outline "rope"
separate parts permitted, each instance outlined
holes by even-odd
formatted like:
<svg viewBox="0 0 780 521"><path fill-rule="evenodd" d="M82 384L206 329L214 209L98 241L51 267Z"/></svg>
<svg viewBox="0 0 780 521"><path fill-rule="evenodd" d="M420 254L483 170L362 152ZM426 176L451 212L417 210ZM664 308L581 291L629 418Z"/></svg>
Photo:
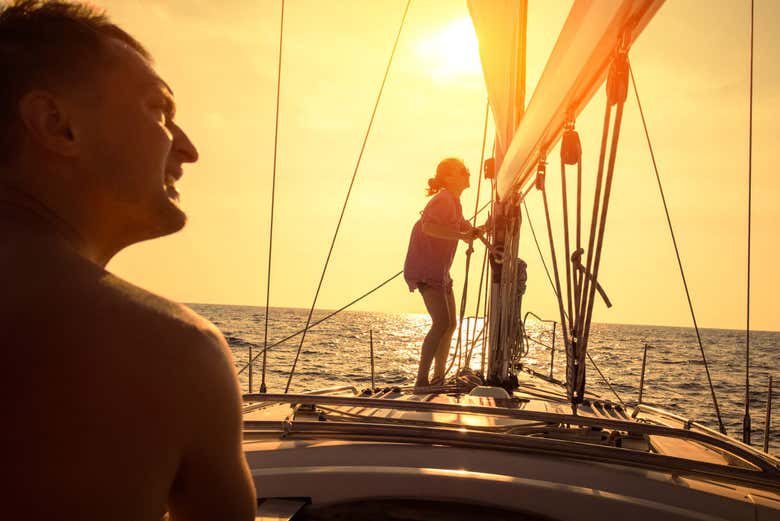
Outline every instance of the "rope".
<svg viewBox="0 0 780 521"><path fill-rule="evenodd" d="M322 272L308 316L307 321L285 388L285 395L289 389L305 339L306 333L311 320L330 260L351 193L372 127L384 87L386 83L403 27L411 2L411 0L407 0L407 2L385 72L361 147L352 176L346 196L330 246Z"/></svg>
<svg viewBox="0 0 780 521"><path fill-rule="evenodd" d="M462 292L457 335L456 342L456 352L459 357L464 350L461 345L462 329L462 323L464 318L467 301L468 282L470 275L470 267L471 253L473 253L473 246L470 244L468 249L465 270L464 284ZM472 227L476 227L476 221L479 204L482 180L481 170L484 163L484 159L490 107L489 101L486 101L485 117L484 124L479 167L478 181L474 215L472 219ZM456 374L459 374L462 368L461 358L459 358ZM478 295L481 296L481 281Z"/></svg>
<svg viewBox="0 0 780 521"><path fill-rule="evenodd" d="M467 351L465 366L470 366L470 362L476 339L476 331L481 301L483 284L486 272L488 250L485 247L480 274L480 280L477 295L477 301L474 315L475 319L472 331L472 338L474 339L468 353ZM486 329L486 325L483 321L483 327L480 334Z"/></svg>
<svg viewBox="0 0 780 521"><path fill-rule="evenodd" d="M489 101L486 104L485 118L483 132L483 136L481 148L480 163L479 161L480 168L478 176L479 180L477 188L477 192L475 202L475 212L472 221L472 226L476 226L476 220L478 209L482 180L483 176L481 174L485 158L486 139L489 119Z"/></svg>
<svg viewBox="0 0 780 521"><path fill-rule="evenodd" d="M603 181L603 171L606 154L606 149L609 133L609 126L611 119L611 105L608 101L605 110L596 179L596 183L589 236L586 267L592 266L593 254L593 245L595 238L596 226L598 218L598 209L601 198L601 192ZM581 277L581 287L580 302L578 306L580 313L576 318L575 331L577 332L578 340L583 331L584 326L583 321L585 313L581 313L586 307L586 303L590 281L589 277Z"/></svg>
<svg viewBox="0 0 780 521"><path fill-rule="evenodd" d="M573 283L571 269L571 256L569 232L568 204L565 165L562 160L561 165L562 199L563 213L564 239L564 256L566 271L566 283L567 295L568 315L572 316L573 307L572 306L572 290Z"/></svg>
<svg viewBox="0 0 780 521"><path fill-rule="evenodd" d="M530 229L535 243L540 256L541 261L553 291L557 299L557 294L555 286L546 263L538 241L535 232L525 200L523 200L523 204L525 209Z"/></svg>
<svg viewBox="0 0 780 521"><path fill-rule="evenodd" d="M453 364L456 359L458 360L456 375L459 373L461 367L462 347L461 337L462 335L462 325L465 313L468 288L469 275L471 255L474 251L472 244L469 244L466 254L466 259L464 283L461 298L458 321L458 329L456 343L456 350L452 362ZM451 365L445 372L445 378L451 367L453 366Z"/></svg>
<svg viewBox="0 0 780 521"><path fill-rule="evenodd" d="M585 318L585 325L582 331L582 342L580 346L581 353L586 353L589 333L595 300L595 295L602 252L606 221L609 206L617 149L621 127L624 103L620 102L617 106L610 150L603 201L601 205L601 211L592 276L588 297ZM584 364L580 363L578 367L579 376L584 377ZM578 398L582 398L584 390L584 381L578 377L578 382L582 382L582 388L578 394ZM578 362L584 362L583 358L578 352Z"/></svg>
<svg viewBox="0 0 780 521"><path fill-rule="evenodd" d="M670 234L672 240L679 269L691 315L697 339L704 365L719 426L720 432L725 433L725 428L721 418L717 400L699 330L688 286L676 239L658 169L654 151L647 126L632 67L629 67L630 75L645 134L649 149L657 182L663 205Z"/></svg>
<svg viewBox="0 0 780 521"><path fill-rule="evenodd" d="M267 352L268 325L270 297L271 269L273 239L275 195L279 120L280 91L283 42L284 14L285 1L282 0L281 6L280 29L279 52L277 79L276 113L275 122L273 166L270 223L267 283L265 314L264 337L264 344L262 370L262 377L260 389L261 394L266 392ZM252 369L250 365L249 378L249 392L252 393ZM252 348L250 344L249 358L252 359Z"/></svg>
<svg viewBox="0 0 780 521"><path fill-rule="evenodd" d="M749 378L750 358L750 299L751 277L751 233L752 211L752 164L753 134L753 67L754 61L753 56L754 34L754 1L751 0L750 43L750 81L749 104L749 140L748 163L748 217L747 240L747 285L746 308L746 355L745 378L745 412L743 420L743 442L750 445L751 433L750 402L750 382Z"/></svg>
<svg viewBox="0 0 780 521"><path fill-rule="evenodd" d="M577 214L576 219L576 252L582 252L581 239L581 220L582 186L582 162L581 157L577 164L577 201L576 210ZM575 327L578 322L578 318L581 312L581 299L584 274L578 270L574 274L575 289L574 306L574 315L573 319ZM579 334L575 329L575 335Z"/></svg>
<svg viewBox="0 0 780 521"><path fill-rule="evenodd" d="M242 374L255 360L267 351L303 333L308 329L312 329L316 326L324 322L372 294L393 280L401 275L404 271L400 271L384 281L369 291L351 301L351 302L334 311L305 328L298 331L284 338L265 348L262 353L258 354L238 371L238 375Z"/></svg>
<svg viewBox="0 0 780 521"><path fill-rule="evenodd" d="M490 278L490 273L491 267L489 262L485 268L485 272L487 281L484 288L483 321L483 331L487 331L489 326L488 321L489 302ZM480 370L483 380L486 374L485 371L485 353L486 355L485 343L487 340L487 334L484 338L481 353ZM491 203L492 205L492 198Z"/></svg>
<svg viewBox="0 0 780 521"><path fill-rule="evenodd" d="M601 371L595 361L591 356L590 353L586 353L589 360L592 364L602 379L607 385L610 390L616 397L621 404L625 406L625 402L621 398L617 392L616 392L611 384Z"/></svg>
<svg viewBox="0 0 780 521"><path fill-rule="evenodd" d="M571 392L570 397L574 405L583 399L585 384L585 357L595 299L606 221L609 205L615 164L625 102L627 95L629 68L627 53L627 37L629 33L625 33L620 47L611 64L606 84L607 99L603 134L599 162L598 177L599 185L602 178L607 137L612 125L612 133L603 199L598 196L594 199L593 218L591 225L587 268L591 267L590 259L596 225L597 208L601 208L598 224L598 235L591 277L585 277L585 287L590 291L584 291L586 298L585 315L578 317L578 326L584 322L584 328L577 327L578 341L574 366L567 366L567 370L571 370L573 378L566 378ZM614 123L610 125L611 105L617 105Z"/></svg>
<svg viewBox="0 0 780 521"><path fill-rule="evenodd" d="M556 293L564 340L564 344L568 352L570 348L569 328L567 326L566 312L565 312L558 269L550 216L546 193L546 189L543 184L541 188L548 231L548 236L555 280Z"/></svg>

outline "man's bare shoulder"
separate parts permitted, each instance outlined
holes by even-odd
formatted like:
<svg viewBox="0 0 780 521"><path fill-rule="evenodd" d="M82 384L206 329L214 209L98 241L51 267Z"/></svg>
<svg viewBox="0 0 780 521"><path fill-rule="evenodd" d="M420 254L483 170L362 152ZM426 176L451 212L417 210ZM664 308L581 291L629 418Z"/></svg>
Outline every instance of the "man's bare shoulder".
<svg viewBox="0 0 780 521"><path fill-rule="evenodd" d="M129 338L146 337L151 333L156 339L152 344L158 349L163 348L173 355L177 354L185 356L193 363L195 357L205 357L210 364L216 361L228 362L232 365L232 357L224 337L213 323L195 312L187 306L170 300L134 285L112 274L107 273L96 291L107 306L121 311L121 319L116 319L115 326Z"/></svg>
<svg viewBox="0 0 780 521"><path fill-rule="evenodd" d="M162 362L187 357L192 363L199 357L230 361L230 352L222 335L212 323L187 307L135 285L68 251L51 247L46 242L30 242L14 249L0 248L0 278L7 291L6 305L13 303L12 311L16 314L13 327L25 332L33 330L40 334L39 342L46 344L49 340L61 342L63 338L77 339L78 344L70 347L79 352L89 351L90 347L105 348L110 343L109 352L115 353L127 350L135 354L134 360L142 361L145 355Z"/></svg>
<svg viewBox="0 0 780 521"><path fill-rule="evenodd" d="M208 320L201 316L185 305L173 301L135 285L107 271L95 290L98 296L121 309L130 317L147 322L154 322L172 328L172 332L182 334L189 332L205 335L207 337L222 337L216 327Z"/></svg>

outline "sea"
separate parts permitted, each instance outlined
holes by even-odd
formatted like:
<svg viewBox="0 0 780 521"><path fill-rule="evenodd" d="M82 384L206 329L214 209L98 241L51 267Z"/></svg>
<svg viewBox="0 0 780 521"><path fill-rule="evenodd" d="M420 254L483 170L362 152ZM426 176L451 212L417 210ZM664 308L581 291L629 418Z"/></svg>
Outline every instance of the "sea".
<svg viewBox="0 0 780 521"><path fill-rule="evenodd" d="M190 304L193 309L209 319L222 331L233 353L240 383L245 392L249 390L249 369L250 351L256 359L252 369L253 391L257 391L262 379L263 356L258 356L265 342L268 346L265 379L268 392L283 392L289 381L289 392L299 392L349 384L361 389L371 387L371 351L373 346L375 387L407 386L414 384L422 341L430 325L428 315L353 311L315 310L311 322L314 326L302 335L309 313L307 309L269 308L266 338L265 308L234 305ZM592 324L588 351L593 360L587 363L587 389L606 399L636 402L639 396L643 359L647 345L642 402L658 406L716 429L718 424L705 367L695 330L690 328L635 325ZM700 328L701 338L723 423L729 435L741 439L745 402L745 331ZM774 382L769 441L769 453L780 455L780 372L778 366L780 332L753 331L750 342L750 413L752 421L752 443L760 448L763 444L770 374ZM553 339L553 324L529 318L526 327L531 340L522 363L549 376L551 357L554 377L564 380L565 356L559 325ZM462 342L481 337L481 318L463 324ZM481 344L478 340L472 353L470 366L477 371L481 365ZM298 351L298 359L291 379L290 374Z"/></svg>

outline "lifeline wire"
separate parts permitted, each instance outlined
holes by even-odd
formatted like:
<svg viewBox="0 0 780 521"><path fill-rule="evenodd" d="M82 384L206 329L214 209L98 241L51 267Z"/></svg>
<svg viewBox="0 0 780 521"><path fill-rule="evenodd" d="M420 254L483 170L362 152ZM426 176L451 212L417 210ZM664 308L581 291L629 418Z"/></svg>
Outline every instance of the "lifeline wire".
<svg viewBox="0 0 780 521"><path fill-rule="evenodd" d="M680 255L675 235L669 213L656 161L652 144L644 115L633 72L633 68L629 66L629 71L646 137L664 209L680 272L686 295L698 343L701 352L715 410L719 424L720 432L725 434L725 428L721 418L717 400L714 389L697 322Z"/></svg>
<svg viewBox="0 0 780 521"><path fill-rule="evenodd" d="M387 80L403 26L412 0L408 0L403 15L395 40L386 69L361 147L355 167L333 237L331 243L329 250L308 316L307 321L285 388L285 393L288 392L297 364L305 338L307 330L311 320L335 244L357 174L378 107L385 84Z"/></svg>
<svg viewBox="0 0 780 521"><path fill-rule="evenodd" d="M262 393L266 392L267 346L270 293L272 252L273 238L275 197L276 175L278 140L279 116L280 90L281 74L285 0L282 0L281 7L280 28L279 53L277 79L276 115L274 139L273 173L272 182L270 224L268 264L266 301L265 312L264 341L262 372L262 377L260 391ZM252 393L252 370L250 365L249 378L249 392ZM251 346L250 347L250 360L252 359Z"/></svg>

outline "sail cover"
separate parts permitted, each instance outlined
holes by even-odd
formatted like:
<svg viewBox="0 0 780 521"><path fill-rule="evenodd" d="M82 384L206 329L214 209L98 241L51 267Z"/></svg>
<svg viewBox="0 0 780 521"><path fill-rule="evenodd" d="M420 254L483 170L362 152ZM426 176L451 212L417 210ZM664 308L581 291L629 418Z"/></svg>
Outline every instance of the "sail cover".
<svg viewBox="0 0 780 521"><path fill-rule="evenodd" d="M576 118L604 80L613 54L621 36L628 30L629 43L634 41L665 0L575 0L531 100L524 112L517 102L520 91L518 79L520 62L519 51L524 52L524 38L515 33L520 21L525 22L525 1L491 1L469 0L469 7L480 43L480 53L489 98L497 128L498 147L496 160L498 196L502 199L526 183L548 151L556 145L568 118Z"/></svg>
<svg viewBox="0 0 780 521"><path fill-rule="evenodd" d="M468 6L479 42L479 51L492 114L496 125L496 148L495 152L496 168L498 169L524 112L525 94L525 54L527 7L527 0L468 0Z"/></svg>

